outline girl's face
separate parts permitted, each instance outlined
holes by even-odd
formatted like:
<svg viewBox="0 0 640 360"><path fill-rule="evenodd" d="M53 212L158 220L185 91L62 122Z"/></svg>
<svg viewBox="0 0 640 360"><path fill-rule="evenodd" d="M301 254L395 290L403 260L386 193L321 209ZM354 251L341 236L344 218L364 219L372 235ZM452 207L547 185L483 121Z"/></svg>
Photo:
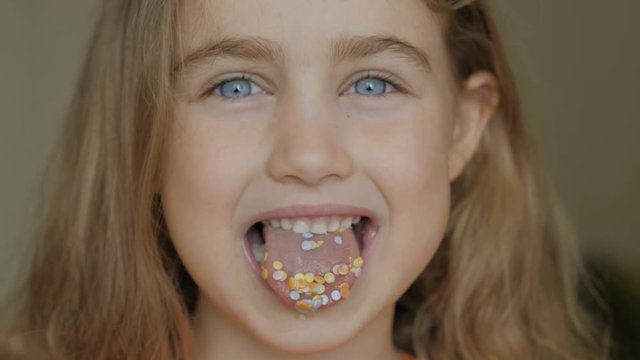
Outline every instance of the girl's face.
<svg viewBox="0 0 640 360"><path fill-rule="evenodd" d="M457 92L436 18L420 0L210 0L203 6L185 7L181 21L185 64L178 74L175 116L164 158L161 193L168 227L178 253L200 290L196 327L210 315L219 323L238 328L271 346L290 351L316 351L340 345L376 324L389 329L394 303L426 267L442 238L448 220L450 184L474 149L488 115L474 98ZM251 226L264 220L289 218L294 224L301 216L331 223L331 216L362 216L369 235L357 243L355 254L364 258L361 275L352 278L350 298L303 316L270 285L261 279L262 262L253 256L253 244L246 238ZM341 256L336 244L328 243L326 257ZM300 250L291 250L290 257L303 259ZM272 249L281 240L274 234Z"/></svg>

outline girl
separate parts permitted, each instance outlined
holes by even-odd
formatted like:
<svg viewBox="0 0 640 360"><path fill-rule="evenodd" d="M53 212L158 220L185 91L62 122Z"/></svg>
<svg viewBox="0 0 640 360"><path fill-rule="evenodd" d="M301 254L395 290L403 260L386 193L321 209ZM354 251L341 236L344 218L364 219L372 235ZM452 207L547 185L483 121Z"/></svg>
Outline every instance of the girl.
<svg viewBox="0 0 640 360"><path fill-rule="evenodd" d="M402 359L585 359L600 357L596 331L577 300L579 262L573 242L562 226L559 212L538 178L524 129L513 79L485 0L424 0L204 0L194 1L109 0L104 3L49 181L50 187L19 317L6 344L12 356L27 358L96 359Z"/></svg>

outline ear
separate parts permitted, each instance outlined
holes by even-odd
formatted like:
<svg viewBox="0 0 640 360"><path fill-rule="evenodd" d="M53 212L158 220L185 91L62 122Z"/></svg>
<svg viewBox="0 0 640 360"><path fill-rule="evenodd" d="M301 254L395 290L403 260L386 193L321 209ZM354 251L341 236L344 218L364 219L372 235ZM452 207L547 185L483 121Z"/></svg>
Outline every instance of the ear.
<svg viewBox="0 0 640 360"><path fill-rule="evenodd" d="M449 151L449 180L453 181L460 175L464 167L474 154L482 134L497 108L500 99L498 82L494 75L487 71L478 71L469 76L460 89L458 94L457 111L452 130L452 139Z"/></svg>

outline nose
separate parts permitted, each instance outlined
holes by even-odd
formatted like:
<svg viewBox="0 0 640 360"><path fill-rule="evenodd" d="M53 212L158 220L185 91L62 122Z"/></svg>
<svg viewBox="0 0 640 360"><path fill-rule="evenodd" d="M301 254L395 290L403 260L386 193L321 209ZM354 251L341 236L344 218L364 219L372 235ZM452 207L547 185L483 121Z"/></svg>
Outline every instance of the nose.
<svg viewBox="0 0 640 360"><path fill-rule="evenodd" d="M294 182L309 186L314 186L329 179L344 179L351 175L353 170L353 162L345 146L346 139L340 125L340 111L337 111L336 104L327 97L317 96L294 96L281 99L277 110L275 124L275 144L268 160L267 171L270 177L279 182Z"/></svg>

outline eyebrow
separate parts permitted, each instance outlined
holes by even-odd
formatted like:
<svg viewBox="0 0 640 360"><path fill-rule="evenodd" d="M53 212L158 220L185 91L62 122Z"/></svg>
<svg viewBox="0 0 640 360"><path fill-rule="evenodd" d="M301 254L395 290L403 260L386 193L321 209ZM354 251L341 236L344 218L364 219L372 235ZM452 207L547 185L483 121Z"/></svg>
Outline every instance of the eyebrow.
<svg viewBox="0 0 640 360"><path fill-rule="evenodd" d="M213 61L221 57L228 57L252 61L267 61L280 65L284 63L285 57L282 47L277 43L268 39L254 36L244 37L228 37L206 43L182 59L173 69L177 72L184 71L193 65L208 60ZM428 54L412 44L393 35L379 35L357 36L350 35L341 37L332 42L330 54L332 61L337 62L348 60L356 60L388 52L405 58L427 71L431 71L431 66Z"/></svg>

